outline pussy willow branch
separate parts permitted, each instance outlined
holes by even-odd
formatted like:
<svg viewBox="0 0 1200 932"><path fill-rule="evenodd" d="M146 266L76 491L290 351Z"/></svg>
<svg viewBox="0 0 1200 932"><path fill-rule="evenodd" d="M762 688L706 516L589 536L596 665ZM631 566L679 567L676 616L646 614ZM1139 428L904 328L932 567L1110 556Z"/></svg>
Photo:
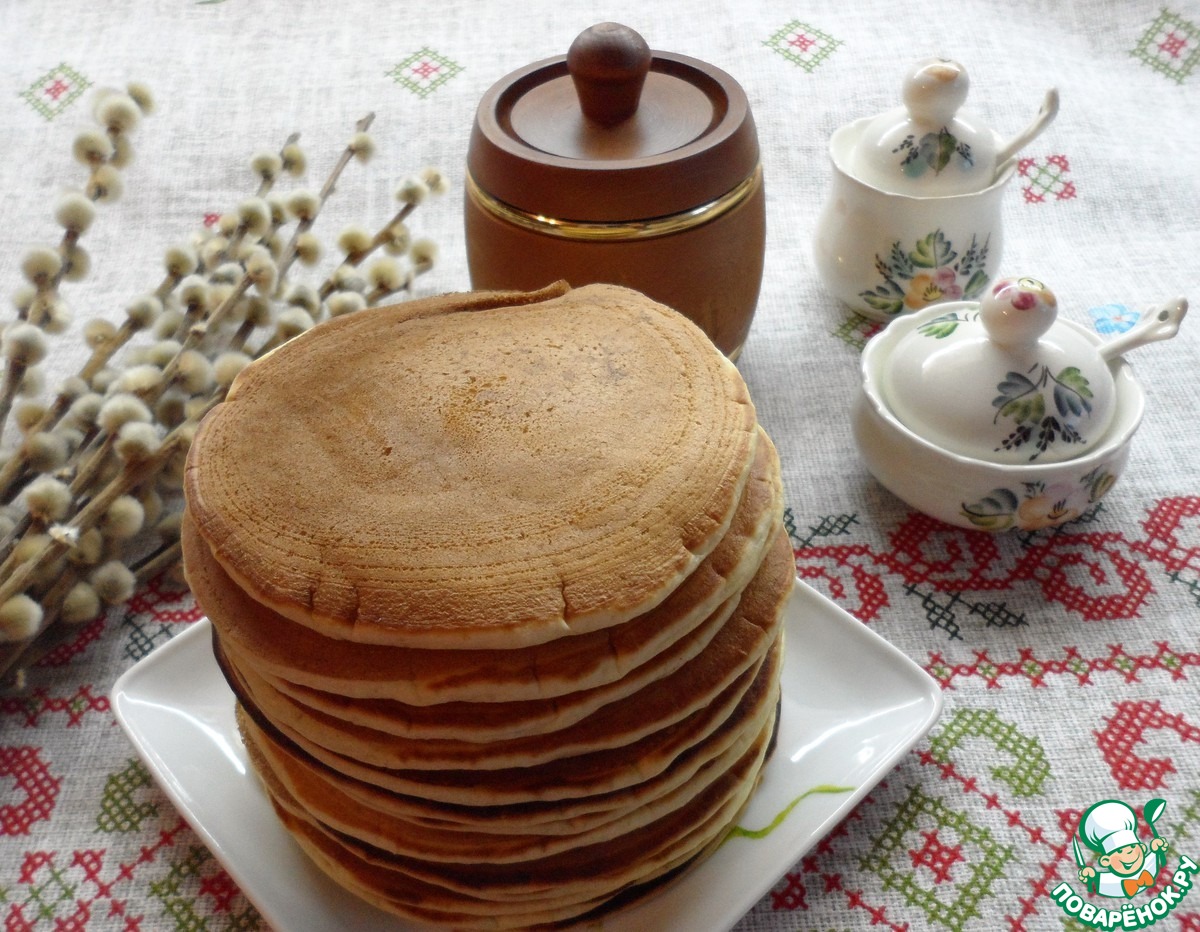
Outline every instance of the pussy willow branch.
<svg viewBox="0 0 1200 932"><path fill-rule="evenodd" d="M281 252L277 262L279 280L283 280L296 257L297 244L301 236L311 228L325 203L334 190L337 181L347 165L355 157L356 151L352 145L347 145L318 195L318 208L313 212L311 217L299 221L291 239ZM369 113L355 124L355 133L365 133L372 124L375 117L375 113Z"/></svg>

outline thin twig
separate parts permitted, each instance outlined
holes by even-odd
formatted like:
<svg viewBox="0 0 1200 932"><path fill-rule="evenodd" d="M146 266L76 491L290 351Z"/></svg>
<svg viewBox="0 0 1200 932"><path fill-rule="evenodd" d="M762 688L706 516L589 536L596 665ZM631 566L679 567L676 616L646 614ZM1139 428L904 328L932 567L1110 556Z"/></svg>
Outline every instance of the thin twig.
<svg viewBox="0 0 1200 932"><path fill-rule="evenodd" d="M344 170L355 155L355 151L351 144L346 146L318 195L318 206L311 216L299 221L291 239L282 251L276 264L278 269L278 279L282 282L296 257L297 244L300 237L309 230L319 215L321 209L335 188L337 181ZM369 113L355 124L355 133L366 132L374 121L375 113Z"/></svg>
<svg viewBox="0 0 1200 932"><path fill-rule="evenodd" d="M409 203L402 206L388 223L384 224L376 233L367 247L360 251L347 255L342 264L357 268L368 257L389 241L388 231L406 220L416 209L418 205L413 203ZM337 289L336 281L332 275L318 288L318 295L321 300L325 299Z"/></svg>

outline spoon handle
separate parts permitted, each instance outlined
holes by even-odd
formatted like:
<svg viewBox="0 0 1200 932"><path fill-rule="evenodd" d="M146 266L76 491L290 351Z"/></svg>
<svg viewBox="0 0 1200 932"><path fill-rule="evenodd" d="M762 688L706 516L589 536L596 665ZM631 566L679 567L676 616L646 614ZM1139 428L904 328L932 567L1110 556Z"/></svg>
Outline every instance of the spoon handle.
<svg viewBox="0 0 1200 932"><path fill-rule="evenodd" d="M1188 310L1187 298L1180 297L1164 305L1155 311L1144 314L1132 328L1120 336L1104 343L1100 349L1100 354L1105 361L1110 361L1137 347L1150 343L1171 338L1177 334L1180 324Z"/></svg>
<svg viewBox="0 0 1200 932"><path fill-rule="evenodd" d="M996 164L999 168L1011 157L1040 134L1056 116L1059 108L1059 95L1057 89L1051 88L1047 93L1038 113L1030 125L1000 148L996 155Z"/></svg>

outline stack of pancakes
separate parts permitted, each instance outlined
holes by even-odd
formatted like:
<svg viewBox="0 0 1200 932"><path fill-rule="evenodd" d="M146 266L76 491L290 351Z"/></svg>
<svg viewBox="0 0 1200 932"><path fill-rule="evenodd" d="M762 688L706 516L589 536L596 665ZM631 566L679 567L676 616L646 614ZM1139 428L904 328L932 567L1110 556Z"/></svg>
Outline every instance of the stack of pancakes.
<svg viewBox="0 0 1200 932"><path fill-rule="evenodd" d="M670 878L720 844L757 783L771 744L779 691L783 611L794 577L793 555L782 525L780 466L737 371L689 320L627 288L559 286L532 294L478 293L415 301L324 323L242 372L228 398L203 422L187 463L184 545L188 581L213 624L217 659L235 694L246 750L281 820L316 864L338 882L378 906L414 920L465 928L513 928L563 923L604 910Z"/></svg>

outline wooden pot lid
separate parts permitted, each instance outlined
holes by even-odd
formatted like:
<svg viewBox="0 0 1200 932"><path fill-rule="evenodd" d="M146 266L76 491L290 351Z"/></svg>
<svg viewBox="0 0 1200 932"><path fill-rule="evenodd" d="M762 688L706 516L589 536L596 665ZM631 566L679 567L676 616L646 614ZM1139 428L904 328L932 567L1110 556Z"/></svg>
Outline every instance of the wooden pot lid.
<svg viewBox="0 0 1200 932"><path fill-rule="evenodd" d="M501 79L482 97L468 151L468 169L476 184L493 197L520 210L565 220L617 221L658 217L689 211L721 197L751 175L760 160L756 133L745 92L730 75L710 64L685 56L651 50L636 31L615 23L602 23L580 33L565 56L536 62Z"/></svg>

